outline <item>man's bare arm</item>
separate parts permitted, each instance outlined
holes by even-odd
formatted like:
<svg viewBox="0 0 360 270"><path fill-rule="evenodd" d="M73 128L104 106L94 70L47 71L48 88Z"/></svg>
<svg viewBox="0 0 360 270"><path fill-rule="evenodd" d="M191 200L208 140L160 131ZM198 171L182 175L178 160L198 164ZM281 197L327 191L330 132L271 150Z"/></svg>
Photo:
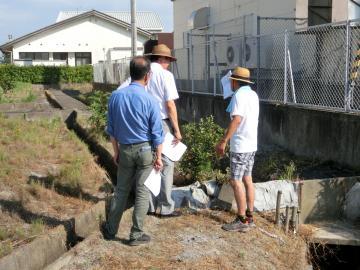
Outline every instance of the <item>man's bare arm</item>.
<svg viewBox="0 0 360 270"><path fill-rule="evenodd" d="M161 144L157 146L156 151L156 158L154 164L154 168L157 170L161 170L163 166L162 159L162 153L163 145Z"/></svg>
<svg viewBox="0 0 360 270"><path fill-rule="evenodd" d="M182 138L178 123L178 118L176 105L174 101L175 100L171 100L166 102L166 107L169 117L171 123L173 128L174 128L174 135L176 138L176 139L180 141Z"/></svg>

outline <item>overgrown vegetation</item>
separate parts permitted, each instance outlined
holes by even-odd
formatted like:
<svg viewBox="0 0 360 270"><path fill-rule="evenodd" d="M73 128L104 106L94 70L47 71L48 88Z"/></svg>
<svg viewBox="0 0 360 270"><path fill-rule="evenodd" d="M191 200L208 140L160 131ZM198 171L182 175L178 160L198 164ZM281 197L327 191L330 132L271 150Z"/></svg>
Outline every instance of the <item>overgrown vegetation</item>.
<svg viewBox="0 0 360 270"><path fill-rule="evenodd" d="M193 180L201 181L208 180L217 176L217 178L222 179L223 175L220 170L220 166L219 161L216 155L215 148L216 145L223 135L224 131L221 127L214 122L213 115L205 118L201 119L199 123L190 123L182 126L183 142L189 147L179 164L180 172L185 175L190 175Z"/></svg>
<svg viewBox="0 0 360 270"><path fill-rule="evenodd" d="M0 65L0 87L2 87L5 92L9 90L14 88L16 82L25 82L35 84L45 84L68 83L79 83L92 82L93 78L93 69L91 65L77 66L78 67L62 66L55 67L53 66L19 66L8 64Z"/></svg>
<svg viewBox="0 0 360 270"><path fill-rule="evenodd" d="M32 89L32 85L29 83L19 82L15 82L13 88L5 92L0 86L0 104L3 103L26 103L35 101L38 96L38 93Z"/></svg>
<svg viewBox="0 0 360 270"><path fill-rule="evenodd" d="M104 134L107 118L107 109L110 93L95 90L89 97L88 95L89 105L92 114L90 118L89 117L89 122L94 132L100 135L105 135L105 132Z"/></svg>

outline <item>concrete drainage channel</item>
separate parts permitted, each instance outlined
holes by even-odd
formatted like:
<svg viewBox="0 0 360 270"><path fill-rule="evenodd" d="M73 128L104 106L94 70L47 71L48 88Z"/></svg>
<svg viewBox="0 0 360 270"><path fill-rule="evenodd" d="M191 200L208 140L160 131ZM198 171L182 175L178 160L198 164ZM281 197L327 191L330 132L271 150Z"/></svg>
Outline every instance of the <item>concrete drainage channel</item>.
<svg viewBox="0 0 360 270"><path fill-rule="evenodd" d="M99 219L105 216L105 201L101 201L92 207L91 209L68 221L65 226L59 226L52 230L47 234L39 237L30 243L18 248L14 252L0 260L0 269L13 270L25 270L23 269L33 270L42 269L54 261L86 237L93 231L98 229Z"/></svg>

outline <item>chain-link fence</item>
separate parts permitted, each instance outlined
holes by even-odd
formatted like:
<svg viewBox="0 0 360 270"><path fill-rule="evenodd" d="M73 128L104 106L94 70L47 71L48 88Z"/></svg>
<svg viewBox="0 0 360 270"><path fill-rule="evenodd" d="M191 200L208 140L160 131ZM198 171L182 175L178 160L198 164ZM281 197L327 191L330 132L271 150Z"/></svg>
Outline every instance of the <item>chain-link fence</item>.
<svg viewBox="0 0 360 270"><path fill-rule="evenodd" d="M124 59L108 62L109 61L104 62L100 62L96 64L95 63L93 69L94 71L94 82L96 83L111 84L120 84L124 81L129 77L129 66L130 58L124 58Z"/></svg>
<svg viewBox="0 0 360 270"><path fill-rule="evenodd" d="M241 19L235 36L232 32L218 26L214 26L203 32L187 33L187 46L174 52L179 61L173 70L180 90L203 94L222 95L220 79L229 70L238 65L250 68L256 90L261 100L336 110L351 111L360 111L360 88L359 83L360 69L360 20L316 26L317 27L300 28L304 20L287 18L281 20L270 18L257 18L257 32L263 34L251 34L254 27L243 27L249 19ZM267 30L272 29L283 29L280 33L267 34ZM284 27L274 27L274 23ZM222 30L213 31L217 28ZM196 43L193 42L196 37Z"/></svg>

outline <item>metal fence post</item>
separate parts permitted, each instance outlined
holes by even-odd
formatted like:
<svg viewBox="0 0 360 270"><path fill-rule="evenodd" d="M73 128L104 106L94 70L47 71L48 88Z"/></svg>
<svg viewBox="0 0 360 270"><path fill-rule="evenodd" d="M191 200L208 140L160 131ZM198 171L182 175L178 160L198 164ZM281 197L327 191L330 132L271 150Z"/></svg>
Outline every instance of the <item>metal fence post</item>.
<svg viewBox="0 0 360 270"><path fill-rule="evenodd" d="M215 61L214 65L215 69L214 74L214 93L217 93L217 85L219 78L219 69L217 57L216 52L216 42L214 36L213 37L213 43L214 59L214 63Z"/></svg>
<svg viewBox="0 0 360 270"><path fill-rule="evenodd" d="M190 51L191 57L190 55L191 63L191 89L193 95L194 93L194 52L193 39L192 30L190 33Z"/></svg>
<svg viewBox="0 0 360 270"><path fill-rule="evenodd" d="M287 87L288 79L287 81L288 65L287 55L288 47L288 32L286 29L284 36L284 95L283 100L285 105L287 102Z"/></svg>
<svg viewBox="0 0 360 270"><path fill-rule="evenodd" d="M345 57L346 61L345 68L345 77L344 102L344 107L345 111L350 111L351 107L351 98L349 89L349 79L350 59L351 43L351 39L350 24L348 20L346 23L346 53Z"/></svg>
<svg viewBox="0 0 360 270"><path fill-rule="evenodd" d="M190 59L190 34L188 31L187 34L186 48L187 52L187 76L188 82L189 82L191 78L191 72L190 68L191 70ZM189 88L188 83L186 84L186 88Z"/></svg>
<svg viewBox="0 0 360 270"><path fill-rule="evenodd" d="M257 82L256 86L258 94L259 93L260 89L260 70L261 60L260 55L261 51L260 42L261 42L260 37L261 26L260 25L261 21L260 16L257 16Z"/></svg>

